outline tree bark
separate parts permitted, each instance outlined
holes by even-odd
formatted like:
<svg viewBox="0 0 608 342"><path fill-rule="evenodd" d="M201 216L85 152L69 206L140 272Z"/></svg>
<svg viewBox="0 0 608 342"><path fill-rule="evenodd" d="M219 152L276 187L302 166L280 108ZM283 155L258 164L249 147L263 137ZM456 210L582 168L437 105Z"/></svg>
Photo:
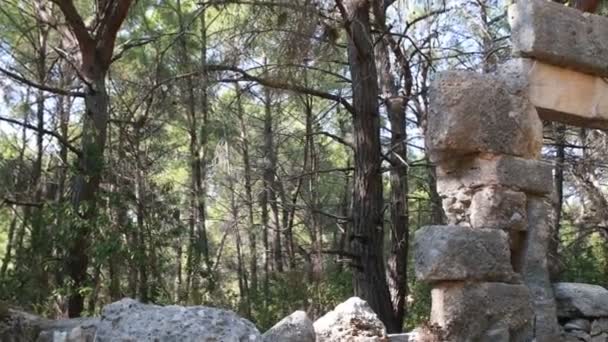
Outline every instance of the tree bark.
<svg viewBox="0 0 608 342"><path fill-rule="evenodd" d="M554 173L554 179L555 197L553 202L554 218L554 225L548 247L548 255L551 274L551 278L557 278L559 271L559 257L558 252L560 240L561 219L562 217L564 176L565 156L565 146L566 142L565 138L566 126L558 123L553 123L556 149L556 153Z"/></svg>
<svg viewBox="0 0 608 342"><path fill-rule="evenodd" d="M380 121L377 97L379 93L370 18L370 0L349 0L342 9L348 36L348 55L353 91L353 107L355 111L353 121L355 156L354 190L353 195L353 229L350 238L350 251L356 256L353 266L353 286L356 295L366 300L384 323L388 332L400 332L400 325L393 312L391 299L386 279L386 270L384 262L383 247L384 228L383 223L383 191L381 167Z"/></svg>
<svg viewBox="0 0 608 342"><path fill-rule="evenodd" d="M242 102L242 91L239 85L236 83L237 109L237 114L240 126L241 144L242 155L244 171L244 183L246 199L246 204L248 211L248 227L250 267L250 295L254 300L257 295L258 278L257 265L257 243L256 228L254 218L254 214L252 182L252 174L249 151L249 139L247 127L244 120Z"/></svg>
<svg viewBox="0 0 608 342"><path fill-rule="evenodd" d="M132 0L112 1L107 3L103 15L98 13L99 22L95 26L95 32L90 32L76 8L72 0L52 0L58 5L78 43L82 62L79 73L87 87L85 98L85 110L81 141L82 151L77 160L77 174L74 178L72 186L72 202L75 211L85 223L72 225L74 236L67 247L66 268L72 282L69 290L68 313L70 317L79 317L84 309L84 296L81 290L86 285L88 274L90 235L96 224L96 202L104 165L104 153L106 142L109 100L105 84L105 78L111 63L117 34L128 13Z"/></svg>
<svg viewBox="0 0 608 342"><path fill-rule="evenodd" d="M406 311L406 299L408 291L407 287L409 238L408 177L408 165L406 110L412 88L413 83L409 62L404 56L396 43L392 41L386 26L386 6L384 2L375 2L374 12L377 26L381 29L381 34L376 45L376 55L379 72L379 78L382 95L390 123L391 132L390 159L391 166L390 175L390 213L392 228L390 234L390 251L387 264L387 278L395 319L400 327L403 323ZM403 93L400 93L399 84L393 73L390 56L391 44L395 50L396 57L402 64L400 69L403 73L404 85Z"/></svg>

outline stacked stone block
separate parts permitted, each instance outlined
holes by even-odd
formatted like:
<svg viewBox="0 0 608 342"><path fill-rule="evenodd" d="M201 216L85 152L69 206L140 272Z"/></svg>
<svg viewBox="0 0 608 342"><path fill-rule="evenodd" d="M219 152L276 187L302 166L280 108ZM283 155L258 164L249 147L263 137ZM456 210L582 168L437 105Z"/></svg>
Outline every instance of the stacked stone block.
<svg viewBox="0 0 608 342"><path fill-rule="evenodd" d="M438 75L431 88L431 105L427 125L427 145L431 159L437 166L437 185L449 225L424 227L416 235L414 244L416 277L433 285L431 322L440 327L449 341L528 341L534 338L539 341L559 341L559 330L546 259L549 232L547 202L552 190L552 165L537 160L542 146L542 124L533 106L521 93L521 89L511 87L499 77L468 72L448 72Z"/></svg>

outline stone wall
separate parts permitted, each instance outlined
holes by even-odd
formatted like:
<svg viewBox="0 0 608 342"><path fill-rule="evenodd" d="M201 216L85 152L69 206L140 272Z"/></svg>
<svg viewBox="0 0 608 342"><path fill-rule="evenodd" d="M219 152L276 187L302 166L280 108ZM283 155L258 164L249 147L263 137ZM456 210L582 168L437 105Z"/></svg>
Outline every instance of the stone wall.
<svg viewBox="0 0 608 342"><path fill-rule="evenodd" d="M438 75L431 85L426 143L430 158L437 165L437 185L449 225L426 227L417 232L414 241L416 277L433 285L431 320L447 341L521 341L551 342L566 339L603 341L605 317L574 310L566 316L562 306L557 305L549 274L547 255L552 226L550 204L553 193L552 165L538 160L542 145L542 119L595 128L608 128L608 88L605 83L608 65L604 56L608 55L608 18L587 14L546 0L516 0L509 10L515 58L501 67L495 76L461 71L445 72ZM592 302L598 298L588 294L586 298ZM560 298L562 287L556 289Z"/></svg>
<svg viewBox="0 0 608 342"><path fill-rule="evenodd" d="M417 232L414 242L416 277L433 285L431 322L441 327L449 341L528 341L533 336L545 336L537 341L555 341L560 337L546 259L546 252L549 233L547 197L552 191L552 165L537 160L542 146L542 124L534 107L517 87L512 87L497 75L482 75L470 72L447 72L438 75L431 87L427 135L427 145L431 159L437 166L437 188L442 199L449 226L426 227Z"/></svg>

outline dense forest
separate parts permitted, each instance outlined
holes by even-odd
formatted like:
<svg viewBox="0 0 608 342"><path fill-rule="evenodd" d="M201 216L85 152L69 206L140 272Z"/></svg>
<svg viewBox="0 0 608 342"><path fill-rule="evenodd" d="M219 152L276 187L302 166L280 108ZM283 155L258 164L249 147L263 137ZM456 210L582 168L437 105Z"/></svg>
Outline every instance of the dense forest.
<svg viewBox="0 0 608 342"><path fill-rule="evenodd" d="M455 68L490 73L511 56L505 0L1 0L0 12L0 300L49 317L74 317L97 314L103 305L124 297L162 304L205 305L230 308L265 329L294 310L304 308L314 318L354 294L367 300L391 333L413 327L429 318L429 287L415 281L411 265L410 236L422 226L445 223L432 165L426 157L424 137L429 83L438 71ZM608 132L546 123L543 157L553 162L555 187L551 265L555 279L608 284Z"/></svg>

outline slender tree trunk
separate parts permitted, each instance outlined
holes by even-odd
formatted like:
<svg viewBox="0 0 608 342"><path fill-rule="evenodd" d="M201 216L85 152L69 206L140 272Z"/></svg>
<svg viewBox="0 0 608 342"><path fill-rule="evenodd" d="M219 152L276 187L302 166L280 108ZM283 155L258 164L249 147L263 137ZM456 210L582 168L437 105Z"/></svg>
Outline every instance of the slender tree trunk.
<svg viewBox="0 0 608 342"><path fill-rule="evenodd" d="M24 242L26 233L28 226L28 221L29 215L28 211L29 207L20 208L23 214L19 215L17 210L14 212L16 217L21 216L20 222L15 232L16 236L14 244L15 248L14 269L19 270L26 266L26 259L24 247ZM18 170L14 176L16 179L16 189L27 189L27 174L25 166L25 153L28 141L27 134L27 128L24 127L21 134L21 143L18 160L19 166ZM23 200L23 195L17 194L17 200ZM29 120L26 115L24 120L27 125ZM26 94L27 94L25 98L29 98L29 88Z"/></svg>
<svg viewBox="0 0 608 342"><path fill-rule="evenodd" d="M33 294L35 303L41 303L46 299L48 290L49 282L48 272L45 271L45 265L49 255L48 251L49 241L47 234L44 228L42 213L42 206L27 208L26 207L24 221L29 222L31 226L31 237L29 249L31 257L28 260L32 274L31 280L37 285L33 288L37 289ZM43 90L37 90L36 95L36 121L37 125L36 146L36 156L34 160L31 178L30 188L33 192L32 199L34 203L41 203L43 198L43 191L42 168L44 152L44 145L45 99L45 95ZM47 55L48 27L43 23L42 18L44 11L39 10L37 14L38 25L37 26L37 43L35 47L37 56L35 61L37 82L42 85L46 84L47 76L46 63ZM39 8L42 6L37 2L35 7Z"/></svg>
<svg viewBox="0 0 608 342"><path fill-rule="evenodd" d="M137 262L139 278L138 289L139 300L144 303L149 301L149 287L148 266L150 263L148 251L148 244L152 241L146 241L146 215L145 211L146 195L146 190L144 165L145 163L141 144L142 134L140 125L135 125L135 151L137 160L136 165L135 191L136 195L136 214L137 230L136 234L137 238Z"/></svg>
<svg viewBox="0 0 608 342"><path fill-rule="evenodd" d="M103 20L95 27L95 32L90 32L71 0L54 1L63 14L78 43L82 61L80 73L85 79L87 89L84 101L85 108L81 141L82 147L77 162L78 173L74 179L72 187L72 201L74 209L86 224L74 224L71 228L74 237L67 246L66 269L72 281L69 290L68 313L71 318L80 316L84 307L84 296L81 290L86 285L89 254L90 236L96 225L96 202L104 165L104 152L106 143L107 125L109 117L109 100L105 84L105 78L111 63L117 34L128 13L132 0L126 0L109 3L104 10Z"/></svg>
<svg viewBox="0 0 608 342"><path fill-rule="evenodd" d="M82 137L82 155L78 159L78 168L83 171L75 177L73 185L73 196L72 200L75 210L79 212L86 224L73 225L74 236L67 248L68 252L66 266L72 282L68 307L68 313L70 317L79 317L84 309L84 296L81 290L86 284L89 259L90 236L94 229L96 217L96 195L101 181L103 165L103 156L105 147L108 116L108 98L105 87L105 74L94 81L94 87L87 94L85 98L85 105L84 126Z"/></svg>
<svg viewBox="0 0 608 342"><path fill-rule="evenodd" d="M353 89L353 107L355 112L353 120L355 155L355 166L353 204L353 230L350 239L350 250L355 257L353 272L353 286L356 295L366 300L384 323L388 332L398 332L401 328L393 313L391 298L386 279L386 269L384 264L383 245L384 232L383 223L383 191L381 165L380 120L377 98L379 94L370 19L370 0L349 0L346 5L345 21L348 37L348 56Z"/></svg>
<svg viewBox="0 0 608 342"><path fill-rule="evenodd" d="M99 297L99 293L101 288L101 266L97 264L94 268L93 276L93 280L92 284L93 288L92 292L88 300L88 312L94 315Z"/></svg>
<svg viewBox="0 0 608 342"><path fill-rule="evenodd" d="M274 138L272 112L272 98L270 88L264 88L264 95L265 114L264 119L264 169L263 173L264 187L264 203L266 213L265 224L267 230L273 232L272 237L273 237L271 254L273 262L273 269L279 272L283 272L281 233L282 231L278 211L276 189L277 191L276 180L276 154L274 142ZM274 226L271 228L269 217L268 207L269 205L273 215Z"/></svg>
<svg viewBox="0 0 608 342"><path fill-rule="evenodd" d="M15 243L14 236L17 224L17 217L16 208L12 205L11 209L13 212L13 216L10 223L8 233L7 240L6 249L4 257L2 261L2 265L0 269L0 279L4 278L9 265L11 261L11 256L13 244Z"/></svg>
<svg viewBox="0 0 608 342"><path fill-rule="evenodd" d="M206 132L207 117L208 113L206 76L204 72L206 64L206 35L205 10L200 14L201 26L201 58L199 67L203 75L199 81L202 83L197 92L193 78L189 77L185 81L185 92L187 96L186 100L190 141L189 151L190 157L191 188L190 193L190 215L189 219L190 231L190 245L188 254L187 277L187 284L191 287L189 291L193 304L202 304L201 281L201 262L204 262L204 272L208 278L209 288L213 287L207 235L205 224L206 218L204 181L205 183L205 172ZM178 17L181 34L180 39L180 54L183 65L190 73L193 64L188 57L188 53L186 29L180 0L177 4ZM199 125L199 115L202 115L203 123ZM197 101L197 93L200 97L200 101Z"/></svg>
<svg viewBox="0 0 608 342"><path fill-rule="evenodd" d="M240 86L236 83L237 107L237 113L240 127L242 155L244 170L244 183L246 199L246 204L248 211L248 221L250 265L250 297L256 299L258 281L257 262L257 243L256 228L254 218L254 213L252 183L252 175L249 152L249 148L248 129L243 117L243 110L241 97L242 93Z"/></svg>
<svg viewBox="0 0 608 342"><path fill-rule="evenodd" d="M323 235L322 226L319 217L319 195L318 190L319 186L318 181L318 158L313 131L313 123L314 119L313 115L312 100L308 96L305 101L306 121L306 127L305 131L306 135L304 157L305 191L308 196L307 200L309 207L309 212L307 215L307 227L310 232L312 249L311 254L311 277L313 281L319 282L323 274L323 257L322 253L323 245Z"/></svg>
<svg viewBox="0 0 608 342"><path fill-rule="evenodd" d="M251 318L251 303L250 299L247 275L242 252L242 246L241 235L239 225L239 210L235 196L235 183L233 177L228 175L230 184L230 203L232 218L232 223L235 235L235 244L237 256L237 273L239 289L239 311L244 313L247 318Z"/></svg>
<svg viewBox="0 0 608 342"><path fill-rule="evenodd" d="M401 68L404 73L404 93L400 94L398 82L394 76L389 52L392 44L394 49L400 49L388 34L386 26L386 8L383 2L376 2L374 9L376 22L381 31L375 50L379 72L379 79L383 97L390 123L391 131L390 159L391 163L390 180L390 216L392 225L390 235L390 252L387 265L387 279L396 321L401 326L405 318L406 308L408 264L409 234L408 179L408 165L406 110L411 92L413 82L409 64L400 50L394 50L399 61L403 64Z"/></svg>
<svg viewBox="0 0 608 342"><path fill-rule="evenodd" d="M549 247L548 254L550 265L552 279L558 276L559 270L559 257L558 252L560 240L561 218L562 218L563 196L564 171L565 159L565 146L566 142L565 138L566 126L562 124L554 123L554 132L556 149L556 153L554 173L554 180L555 196L553 204L554 216L554 225L551 238L549 242Z"/></svg>

